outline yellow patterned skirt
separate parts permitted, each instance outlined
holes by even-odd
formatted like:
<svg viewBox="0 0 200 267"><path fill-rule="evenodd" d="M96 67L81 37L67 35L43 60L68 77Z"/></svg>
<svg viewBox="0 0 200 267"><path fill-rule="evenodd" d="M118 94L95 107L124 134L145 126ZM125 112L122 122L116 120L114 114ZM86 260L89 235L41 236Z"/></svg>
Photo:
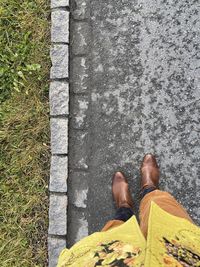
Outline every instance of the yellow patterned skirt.
<svg viewBox="0 0 200 267"><path fill-rule="evenodd" d="M191 266L200 267L200 229L187 219L178 217L168 213L161 208L153 201L151 201L150 209L150 213L148 217L148 228L147 241L145 238L138 224L135 216L131 217L127 222L121 223L116 227L111 227L105 231L95 233L81 240L70 249L64 249L60 255L57 267L64 267L68 266L72 267L95 267L99 266L116 267L120 266L127 267L132 266L155 267L159 266L178 267L182 266L187 267Z"/></svg>

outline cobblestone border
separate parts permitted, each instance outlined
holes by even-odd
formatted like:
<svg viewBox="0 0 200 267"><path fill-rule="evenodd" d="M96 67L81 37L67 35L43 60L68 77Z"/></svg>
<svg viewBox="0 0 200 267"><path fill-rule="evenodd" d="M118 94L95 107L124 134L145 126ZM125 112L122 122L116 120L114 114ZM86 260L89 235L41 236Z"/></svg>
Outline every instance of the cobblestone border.
<svg viewBox="0 0 200 267"><path fill-rule="evenodd" d="M51 163L49 189L49 218L48 241L48 267L56 267L59 254L62 249L66 247L67 223L67 189L68 167L68 126L69 104L69 0L51 0L51 49L50 53L52 64L50 72L50 80L51 78L49 95L50 101L50 116L51 138Z"/></svg>
<svg viewBox="0 0 200 267"><path fill-rule="evenodd" d="M83 177L87 173L88 167L87 151L88 135L88 119L89 97L89 62L88 57L90 50L90 33L89 16L90 18L89 0L70 0L55 0L51 0L51 52L50 52L52 64L50 75L51 82L49 95L50 99L50 104L51 146L51 162L49 192L49 218L48 241L48 251L49 267L56 267L59 254L62 249L66 247L67 233L67 190L68 168L68 142L69 96L70 94L70 103L71 108L70 112L71 122L71 142L73 146L72 165L70 169L73 173L76 172ZM75 206L85 207L85 198L81 198L81 202L75 199ZM79 237L82 238L82 232L86 235L87 229L83 229ZM74 195L72 190L71 194L73 203ZM70 76L69 73L69 57L70 59ZM69 24L73 24L70 28L69 34ZM69 83L71 93L69 94ZM70 54L69 51L69 44L70 46Z"/></svg>

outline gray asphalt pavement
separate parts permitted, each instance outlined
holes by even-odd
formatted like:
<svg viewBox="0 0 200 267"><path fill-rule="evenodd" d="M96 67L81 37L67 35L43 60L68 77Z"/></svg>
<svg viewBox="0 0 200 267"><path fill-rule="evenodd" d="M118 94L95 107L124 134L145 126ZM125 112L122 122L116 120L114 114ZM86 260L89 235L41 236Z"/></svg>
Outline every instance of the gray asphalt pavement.
<svg viewBox="0 0 200 267"><path fill-rule="evenodd" d="M69 179L68 245L72 244L83 236L100 230L106 221L113 218L115 210L112 200L111 189L111 181L113 173L118 170L122 170L130 182L132 194L135 200L136 213L138 212L139 198L139 168L144 154L150 152L156 155L161 171L161 179L160 188L170 192L182 203L196 222L200 224L200 61L200 6L198 1L174 1L166 0L160 1L100 0L91 0L90 5L90 21L91 27L89 60L90 64L89 74L90 84L88 91L89 99L87 145L88 168L84 173L80 174L70 167L71 173ZM69 157L71 163L75 147L71 144ZM76 205L80 197L84 201L84 205ZM75 192L79 194L73 202Z"/></svg>

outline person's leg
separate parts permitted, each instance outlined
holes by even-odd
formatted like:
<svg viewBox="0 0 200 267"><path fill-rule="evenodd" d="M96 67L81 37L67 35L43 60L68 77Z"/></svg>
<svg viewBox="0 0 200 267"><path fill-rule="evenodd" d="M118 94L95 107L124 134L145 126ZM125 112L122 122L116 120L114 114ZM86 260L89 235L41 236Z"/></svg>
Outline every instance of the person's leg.
<svg viewBox="0 0 200 267"><path fill-rule="evenodd" d="M102 230L102 231L106 231L118 226L122 224L134 215L133 208L133 203L131 195L129 189L127 180L121 172L117 172L113 177L112 186L112 190L113 196L117 209L114 219L115 220L112 220L107 223L106 224Z"/></svg>
<svg viewBox="0 0 200 267"><path fill-rule="evenodd" d="M145 237L147 236L148 226L148 220L150 211L151 201L155 202L158 206L167 212L175 216L189 220L191 222L193 222L186 210L184 209L182 205L178 203L172 195L166 192L158 190L154 190L146 195L144 197L141 201L140 206L140 227Z"/></svg>
<svg viewBox="0 0 200 267"><path fill-rule="evenodd" d="M124 207L119 207L116 212L114 219L117 220L119 220L125 222L129 219L134 215L134 213L132 208Z"/></svg>
<svg viewBox="0 0 200 267"><path fill-rule="evenodd" d="M158 190L159 174L159 169L155 157L151 155L146 155L143 160L141 168L142 187L141 194L142 199L140 205L140 224L141 230L146 238L148 230L148 221L151 203L153 201L160 207L167 212L175 216L179 217L184 218L192 222L192 220L184 208L176 201L174 197L169 194L169 193Z"/></svg>

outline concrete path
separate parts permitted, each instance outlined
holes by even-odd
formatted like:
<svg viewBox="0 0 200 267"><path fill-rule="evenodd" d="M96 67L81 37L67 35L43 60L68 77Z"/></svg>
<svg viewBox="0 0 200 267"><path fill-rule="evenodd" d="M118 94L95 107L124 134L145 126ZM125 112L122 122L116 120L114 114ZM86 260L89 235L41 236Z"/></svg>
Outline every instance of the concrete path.
<svg viewBox="0 0 200 267"><path fill-rule="evenodd" d="M121 169L128 178L136 205L136 213L138 212L139 198L139 167L144 154L148 152L156 154L161 171L161 181L160 188L171 192L187 209L196 222L200 223L200 73L200 52L199 48L200 38L200 9L198 1L144 0L133 1L127 0L92 0L89 5L85 0L84 12L78 14L71 23L72 30L71 75L71 86L70 105L71 115L69 135L68 226L68 246L88 234L101 229L106 221L112 218L115 211L112 200L111 189L111 179L114 172Z"/></svg>

